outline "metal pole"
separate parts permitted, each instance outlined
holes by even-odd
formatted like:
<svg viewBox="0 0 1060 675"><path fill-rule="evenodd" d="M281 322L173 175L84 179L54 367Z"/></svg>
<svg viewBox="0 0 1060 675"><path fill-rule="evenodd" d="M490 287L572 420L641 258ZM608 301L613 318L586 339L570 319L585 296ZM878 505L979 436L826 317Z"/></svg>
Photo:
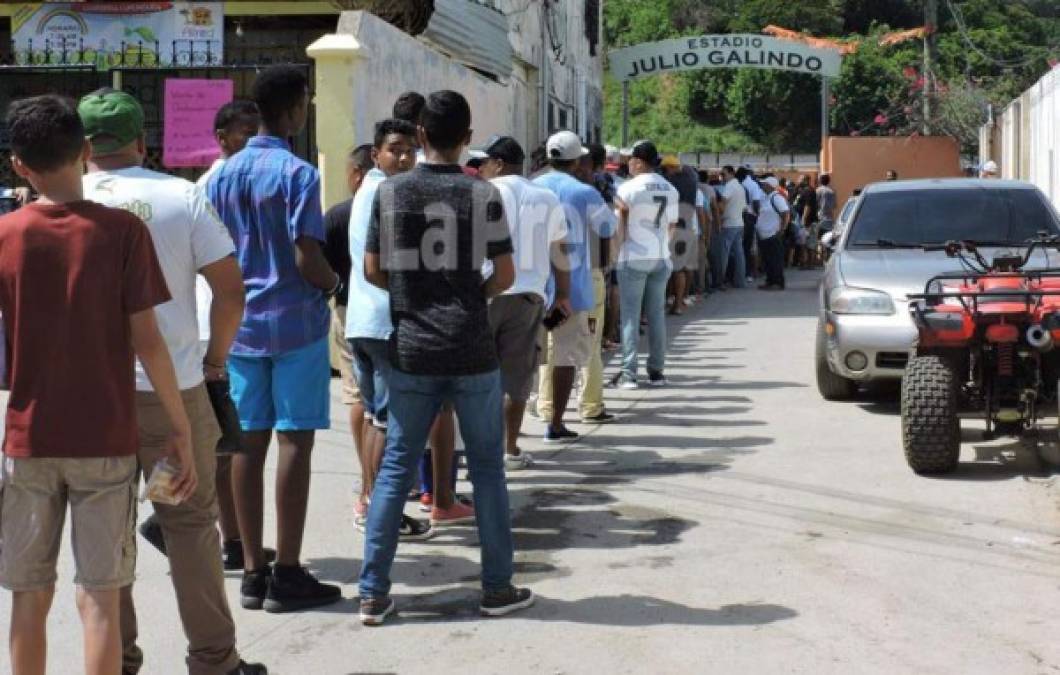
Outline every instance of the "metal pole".
<svg viewBox="0 0 1060 675"><path fill-rule="evenodd" d="M937 41L938 7L937 0L924 0L924 24L926 33L924 39L923 62L923 135L928 136L932 135L932 98L934 90L934 82L933 71Z"/></svg>
<svg viewBox="0 0 1060 675"><path fill-rule="evenodd" d="M830 86L828 78L822 75L821 82L821 140L823 149L829 135L830 123L829 115L830 107Z"/></svg>
<svg viewBox="0 0 1060 675"><path fill-rule="evenodd" d="M622 84L622 123L621 146L628 147L629 123L629 82L625 80Z"/></svg>

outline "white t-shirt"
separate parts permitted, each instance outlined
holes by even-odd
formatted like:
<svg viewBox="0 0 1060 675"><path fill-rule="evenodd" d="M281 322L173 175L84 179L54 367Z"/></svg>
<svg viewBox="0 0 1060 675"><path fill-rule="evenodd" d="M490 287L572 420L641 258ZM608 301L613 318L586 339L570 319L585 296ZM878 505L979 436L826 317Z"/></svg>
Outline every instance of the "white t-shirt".
<svg viewBox="0 0 1060 675"><path fill-rule="evenodd" d="M753 203L757 201L761 209L765 199L765 195L763 191L756 180L749 176L744 179L742 185L746 189L747 203L744 209L749 214L754 214Z"/></svg>
<svg viewBox="0 0 1060 675"><path fill-rule="evenodd" d="M679 193L665 178L653 173L644 173L631 178L618 189L617 195L630 208L626 233L619 255L619 262L670 260L670 226L680 219Z"/></svg>
<svg viewBox="0 0 1060 675"><path fill-rule="evenodd" d="M201 384L203 380L196 294L196 281L199 270L234 253L235 249L231 236L202 190L187 180L136 167L112 171L91 173L84 177L85 198L112 207L124 209L140 217L146 224L151 234L157 256L173 300L155 308L160 331L172 356L180 390L186 390ZM136 385L138 391L153 391L141 365L136 363Z"/></svg>
<svg viewBox="0 0 1060 675"><path fill-rule="evenodd" d="M514 250L513 259L516 271L515 281L505 295L532 293L537 295L547 302L546 287L551 272L550 249L552 243L564 240L567 235L567 224L564 210L554 193L538 186L522 176L512 175L495 178L490 181L500 192L509 227Z"/></svg>
<svg viewBox="0 0 1060 675"><path fill-rule="evenodd" d="M772 237L781 230L782 214L790 212L790 208L784 197L779 192L775 191L764 196L756 226L759 237L765 239Z"/></svg>
<svg viewBox="0 0 1060 675"><path fill-rule="evenodd" d="M747 204L746 194L742 185L734 178L728 181L725 185L722 193L722 197L725 201L722 219L723 228L743 228L743 223L742 214Z"/></svg>
<svg viewBox="0 0 1060 675"><path fill-rule="evenodd" d="M212 291L205 278L199 275L196 280L196 289L197 309L200 337L205 353L205 343L208 343L210 336L210 310L213 298ZM196 181L196 185L205 193L209 180L226 162L225 157L218 157L203 175Z"/></svg>

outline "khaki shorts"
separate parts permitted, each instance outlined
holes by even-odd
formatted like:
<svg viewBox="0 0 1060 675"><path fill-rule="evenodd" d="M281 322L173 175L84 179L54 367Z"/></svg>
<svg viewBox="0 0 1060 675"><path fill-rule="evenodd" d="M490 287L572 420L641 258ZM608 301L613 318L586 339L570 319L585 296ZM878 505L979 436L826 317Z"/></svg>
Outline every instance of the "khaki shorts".
<svg viewBox="0 0 1060 675"><path fill-rule="evenodd" d="M0 585L11 591L31 591L51 588L57 579L56 566L67 507L70 506L72 527L71 539L76 568L75 582L87 590L107 590L120 588L133 583L136 558L135 540L133 536L136 514L137 457L133 456L101 458L14 458L3 456L0 471Z"/></svg>
<svg viewBox="0 0 1060 675"><path fill-rule="evenodd" d="M589 312L582 311L574 313L564 323L548 333L548 345L546 362L553 367L571 367L582 368L588 363L593 347L593 336L589 328Z"/></svg>
<svg viewBox="0 0 1060 675"><path fill-rule="evenodd" d="M342 385L342 402L347 405L353 405L361 401L360 391L353 370L353 354L349 342L345 337L346 321L346 307L333 304L331 332L332 350L335 354Z"/></svg>
<svg viewBox="0 0 1060 675"><path fill-rule="evenodd" d="M514 401L523 402L528 400L539 361L539 340L544 312L543 300L539 295L527 293L508 295L501 295L494 298L489 304L489 319L495 340L500 367L503 392Z"/></svg>

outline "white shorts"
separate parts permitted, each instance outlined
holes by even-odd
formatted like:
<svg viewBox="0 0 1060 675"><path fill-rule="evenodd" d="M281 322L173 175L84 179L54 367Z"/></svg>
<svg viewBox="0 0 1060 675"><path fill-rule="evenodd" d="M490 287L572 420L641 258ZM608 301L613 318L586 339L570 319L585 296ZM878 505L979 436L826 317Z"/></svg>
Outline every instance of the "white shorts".
<svg viewBox="0 0 1060 675"><path fill-rule="evenodd" d="M588 363L593 345L592 335L589 329L589 315L587 311L575 312L567 321L548 333L547 363L554 367L583 367Z"/></svg>

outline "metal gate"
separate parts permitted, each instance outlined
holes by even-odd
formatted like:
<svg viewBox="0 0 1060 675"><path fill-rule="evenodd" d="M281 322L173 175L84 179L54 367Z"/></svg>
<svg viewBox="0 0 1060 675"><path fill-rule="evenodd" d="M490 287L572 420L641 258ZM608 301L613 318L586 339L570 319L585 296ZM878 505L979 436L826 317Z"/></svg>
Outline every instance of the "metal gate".
<svg viewBox="0 0 1060 675"><path fill-rule="evenodd" d="M99 88L107 86L126 91L138 99L144 108L147 152L144 166L190 179L196 178L205 169L168 169L162 165L162 146L164 93L165 81L172 78L189 79L229 79L233 81L235 98L249 98L256 73L275 62L265 57L257 62L206 66L211 60L206 54L196 55L194 44L172 44L171 59L162 61L173 65L154 65L144 60L145 49L130 49L123 62L107 70L98 69L93 65L84 65L84 54L76 51L53 54L44 58L49 65L0 65L0 185L13 185L17 182L7 158L10 144L3 118L11 101L30 96L56 94L76 99ZM294 153L313 164L316 160L315 109L311 104L307 125L301 134L291 140ZM293 64L305 69L311 89L314 83L312 61Z"/></svg>

